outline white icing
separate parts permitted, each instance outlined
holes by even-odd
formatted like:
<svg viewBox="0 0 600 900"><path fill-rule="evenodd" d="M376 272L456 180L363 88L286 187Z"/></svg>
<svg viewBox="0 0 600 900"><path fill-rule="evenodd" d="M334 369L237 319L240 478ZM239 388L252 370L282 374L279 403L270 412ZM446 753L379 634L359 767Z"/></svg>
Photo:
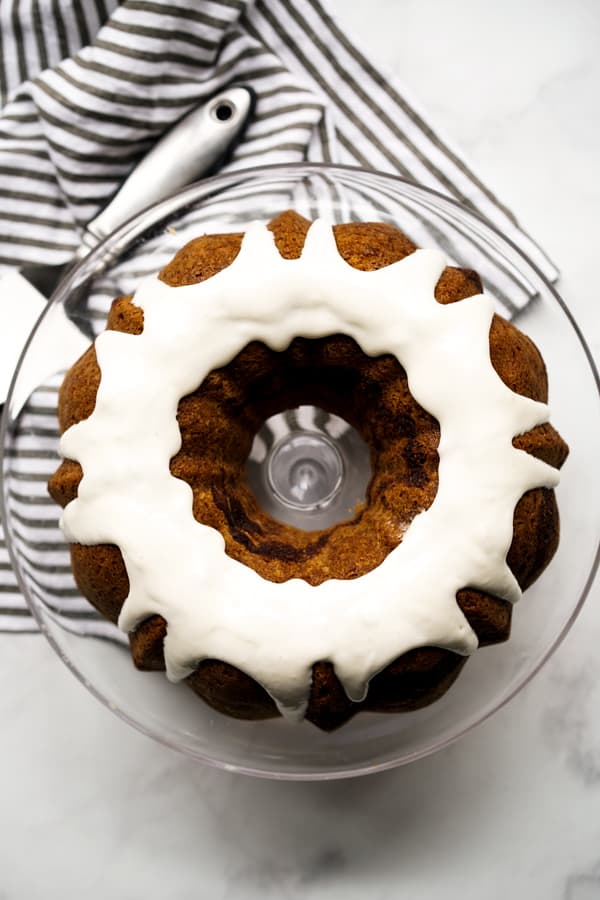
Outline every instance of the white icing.
<svg viewBox="0 0 600 900"><path fill-rule="evenodd" d="M164 648L168 677L175 681L188 675L202 658L217 658L237 666L262 684L287 716L301 718L305 711L314 661L330 660L350 699L364 698L369 679L394 659L415 646L436 645L469 655L478 641L455 600L458 589L474 586L514 602L521 592L505 561L512 538L514 506L526 490L558 483L558 471L512 446L512 437L548 420L547 406L511 392L494 371L489 357L489 330L493 311L492 300L484 294L449 305L437 304L433 291L446 263L441 252L420 249L402 261L370 273L351 268L338 253L331 227L319 220L311 227L300 259L282 259L266 226L250 224L236 260L228 268L200 284L172 288L153 277L142 282L134 300L144 311L144 329L138 336L108 330L95 341L101 377L94 413L63 434L61 453L81 463L84 473L76 499L65 508L62 524L67 539L85 544L115 543L122 551L131 587L118 623L127 632L153 613L163 615L169 626ZM440 422L439 485L433 504L411 522L400 545L375 569L355 580L330 580L316 587L298 579L275 585L225 554L222 535L193 519L191 487L169 473L169 461L181 446L176 414L179 399L196 388L212 369L225 364L253 339L282 351L295 336L320 337L336 333L350 335L370 355L393 353L407 371L412 396Z"/></svg>

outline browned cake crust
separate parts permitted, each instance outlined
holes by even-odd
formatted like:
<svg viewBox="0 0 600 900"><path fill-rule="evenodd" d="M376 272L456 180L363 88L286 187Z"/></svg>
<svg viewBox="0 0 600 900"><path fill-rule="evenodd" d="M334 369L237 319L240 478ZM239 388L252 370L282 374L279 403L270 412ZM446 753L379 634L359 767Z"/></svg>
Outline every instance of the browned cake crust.
<svg viewBox="0 0 600 900"><path fill-rule="evenodd" d="M376 567L399 542L405 529L417 512L430 506L437 490L439 428L437 421L418 405L409 392L404 370L393 356L368 357L351 338L337 335L317 340L296 338L285 352L276 352L254 341L226 366L212 372L198 389L180 401L177 415L182 437L181 449L171 461L171 472L192 486L194 517L222 533L228 554L275 583L299 576L314 586L330 578L353 579ZM347 419L370 445L373 474L366 502L351 520L322 531L304 532L272 520L260 507L245 482L244 466L256 431L268 416L299 404L313 404ZM307 718L326 731L338 727L360 709L390 712L418 709L440 697L454 681L466 659L441 648L423 647L406 653L373 678L365 702L351 703L327 660L315 663ZM559 519L553 490L539 489L526 493L515 508L513 540L507 560L522 589L528 587L549 563L558 543ZM252 678L220 660L204 660L186 682L213 708L240 719L259 719L279 715L273 701ZM490 356L495 369L511 390L546 403L547 381L544 363L533 342L507 321L495 315L490 332ZM130 587L119 549L109 545L87 547L76 544L71 547L73 571L80 590L104 616L115 622ZM416 246L396 228L380 223L338 225L334 229L338 250L347 263L364 271L384 267L415 251ZM159 274L170 286L204 281L231 263L238 253L243 234L206 235L188 243ZM61 432L92 413L100 376L93 346L67 373L58 399ZM512 611L509 603L466 586L456 598L483 646L508 639ZM164 669L162 643L167 627L161 616L152 616L130 635L132 658L140 669ZM569 450L551 425L545 424L514 440L514 445L558 468ZM272 221L270 226L282 257L299 257L310 222L288 211ZM440 303L455 302L482 291L477 273L448 266L438 281L435 294ZM49 491L62 507L75 497L82 474L79 464L66 459L50 480ZM143 328L143 312L126 296L113 301L107 328L138 334Z"/></svg>

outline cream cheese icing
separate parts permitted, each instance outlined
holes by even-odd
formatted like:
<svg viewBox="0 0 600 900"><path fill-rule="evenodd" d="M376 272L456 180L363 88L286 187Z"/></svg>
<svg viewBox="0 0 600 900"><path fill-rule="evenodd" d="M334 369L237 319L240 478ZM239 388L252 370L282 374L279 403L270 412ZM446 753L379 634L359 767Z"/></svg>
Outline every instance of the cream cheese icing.
<svg viewBox="0 0 600 900"><path fill-rule="evenodd" d="M153 614L162 615L169 625L164 647L168 678L180 681L204 658L221 658L262 683L286 717L302 719L308 701L313 663L329 660L352 701L364 698L370 678L410 648L435 645L468 655L477 647L477 638L455 600L458 589L475 587L515 603L521 591L505 560L512 538L514 506L527 489L556 486L559 471L512 446L513 437L549 420L548 406L512 392L495 372L488 353L493 301L486 293L444 306L435 301L434 289L447 261L438 250L419 250L392 265L369 273L352 268L338 253L331 225L318 219L311 227L299 259L282 259L266 225L251 223L234 263L204 282L174 288L153 277L142 282L133 301L144 310L144 329L138 336L107 330L95 341L101 379L93 414L64 433L60 453L81 463L83 474L77 497L66 506L61 522L67 540L84 544L113 543L121 550L131 586L118 623L127 632ZM329 580L316 587L296 578L276 585L225 554L222 535L192 517L192 488L169 473L169 461L182 444L176 416L179 399L199 386L211 370L226 364L251 341L259 340L280 351L296 337L317 338L337 333L349 334L369 356L392 352L406 370L411 394L440 423L439 486L433 504L410 523L401 542L377 568L353 580Z"/></svg>

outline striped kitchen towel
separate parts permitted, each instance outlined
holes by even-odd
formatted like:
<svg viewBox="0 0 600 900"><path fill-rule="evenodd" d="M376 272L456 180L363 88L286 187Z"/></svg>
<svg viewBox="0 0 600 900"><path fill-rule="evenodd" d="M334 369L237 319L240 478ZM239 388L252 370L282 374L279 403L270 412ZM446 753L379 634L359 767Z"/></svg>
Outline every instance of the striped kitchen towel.
<svg viewBox="0 0 600 900"><path fill-rule="evenodd" d="M258 99L254 117L226 168L308 161L355 165L400 175L433 188L480 212L523 249L551 281L557 277L556 268L452 146L433 127L406 92L372 64L338 26L322 0L125 0L118 5L114 0L4 0L0 5L0 197L0 264L11 266L33 262L60 263L76 252L79 229L96 215L135 163L176 119L233 81L252 85ZM57 438L54 413L57 384L49 383L34 394L23 418L22 439L6 462L20 487L14 492L16 540L23 541L24 557L34 583L43 586L45 600L64 627L106 636L113 627L98 621L71 581L67 552L58 531L56 510L45 492L45 479L55 466ZM12 572L5 543L0 540L0 630L33 631L37 626L25 608ZM506 305L512 313L529 301L527 286L514 281ZM513 277L498 267L499 285ZM452 247L454 260L461 262L460 247Z"/></svg>

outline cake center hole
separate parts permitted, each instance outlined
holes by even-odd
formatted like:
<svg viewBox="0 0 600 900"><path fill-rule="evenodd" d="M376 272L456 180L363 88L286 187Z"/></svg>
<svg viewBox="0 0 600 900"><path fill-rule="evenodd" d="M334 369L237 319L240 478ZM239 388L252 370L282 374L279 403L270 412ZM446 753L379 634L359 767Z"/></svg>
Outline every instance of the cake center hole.
<svg viewBox="0 0 600 900"><path fill-rule="evenodd" d="M280 502L302 510L308 510L330 503L342 487L344 471L343 458L334 443L325 434L305 432L291 432L279 440L268 454L267 465L267 473L270 486Z"/></svg>
<svg viewBox="0 0 600 900"><path fill-rule="evenodd" d="M351 518L366 496L366 489L371 476L369 449L357 431L343 419L313 406L301 406L270 417L256 435L246 467L248 483L265 511L277 520L304 530L318 530Z"/></svg>

